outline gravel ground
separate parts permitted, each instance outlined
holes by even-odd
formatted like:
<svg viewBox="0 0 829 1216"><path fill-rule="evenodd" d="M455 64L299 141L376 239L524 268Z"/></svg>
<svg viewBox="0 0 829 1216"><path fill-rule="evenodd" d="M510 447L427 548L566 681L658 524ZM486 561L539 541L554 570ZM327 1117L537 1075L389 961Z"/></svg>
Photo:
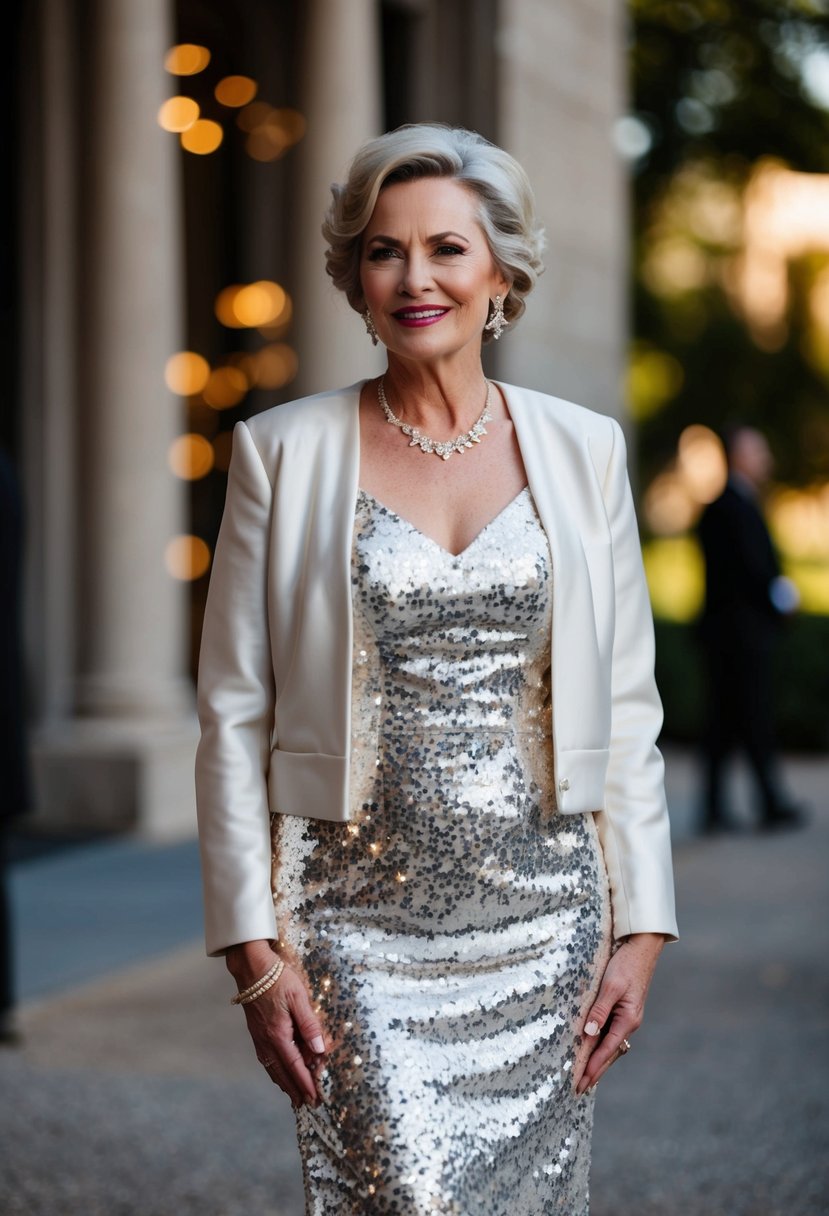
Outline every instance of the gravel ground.
<svg viewBox="0 0 829 1216"><path fill-rule="evenodd" d="M811 761L794 766L791 784L815 808L803 831L764 837L747 830L714 840L681 839L676 860L682 942L667 948L653 986L646 1024L636 1036L635 1050L600 1083L594 1149L592 1216L824 1216L829 1210L826 1142L829 1124L829 926L826 867L829 828L828 765ZM205 960L199 942L22 1008L23 1047L0 1052L0 1214L7 1216L302 1216L302 1190L289 1105L253 1062L237 1012L226 1000L232 988L221 964ZM675 788L687 787L690 771L679 756L670 767Z"/></svg>

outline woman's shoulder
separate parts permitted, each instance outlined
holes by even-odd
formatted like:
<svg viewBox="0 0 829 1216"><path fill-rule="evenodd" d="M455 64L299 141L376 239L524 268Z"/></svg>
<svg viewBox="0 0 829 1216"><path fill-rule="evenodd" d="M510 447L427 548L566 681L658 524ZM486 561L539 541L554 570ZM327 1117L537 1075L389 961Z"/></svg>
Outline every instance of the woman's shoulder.
<svg viewBox="0 0 829 1216"><path fill-rule="evenodd" d="M339 419L345 419L349 405L355 406L363 382L359 381L350 385L332 389L288 401L272 407L252 416L245 421L258 447L272 440L286 439L296 432L301 432L306 440L315 432L323 432Z"/></svg>

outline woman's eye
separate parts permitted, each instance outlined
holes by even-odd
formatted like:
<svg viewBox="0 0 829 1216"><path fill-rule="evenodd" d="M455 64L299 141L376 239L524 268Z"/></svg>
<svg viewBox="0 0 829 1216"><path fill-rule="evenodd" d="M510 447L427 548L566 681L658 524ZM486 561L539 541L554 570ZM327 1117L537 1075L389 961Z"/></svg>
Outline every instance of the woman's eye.
<svg viewBox="0 0 829 1216"><path fill-rule="evenodd" d="M453 245L442 245L437 248L437 253L444 256L451 255L458 255L464 252L460 247Z"/></svg>
<svg viewBox="0 0 829 1216"><path fill-rule="evenodd" d="M391 257L397 256L397 251L390 247L378 247L369 252L369 260L386 260Z"/></svg>

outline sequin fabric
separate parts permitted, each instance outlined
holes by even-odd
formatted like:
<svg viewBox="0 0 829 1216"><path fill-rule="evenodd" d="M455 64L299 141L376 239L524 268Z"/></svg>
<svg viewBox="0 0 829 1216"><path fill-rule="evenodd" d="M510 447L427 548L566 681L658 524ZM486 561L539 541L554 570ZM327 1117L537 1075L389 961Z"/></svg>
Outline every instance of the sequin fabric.
<svg viewBox="0 0 829 1216"><path fill-rule="evenodd" d="M587 1213L593 1096L575 1097L572 1080L581 1024L609 953L610 927L607 881L592 815L559 816L555 806L550 691L552 572L549 546L527 487L456 557L364 491L357 496L352 565L354 624L351 784L352 819L347 824L276 815L274 826L274 888L280 939L301 966L334 1046L319 1082L323 1104L296 1112L308 1216L415 1215L490 1216Z"/></svg>

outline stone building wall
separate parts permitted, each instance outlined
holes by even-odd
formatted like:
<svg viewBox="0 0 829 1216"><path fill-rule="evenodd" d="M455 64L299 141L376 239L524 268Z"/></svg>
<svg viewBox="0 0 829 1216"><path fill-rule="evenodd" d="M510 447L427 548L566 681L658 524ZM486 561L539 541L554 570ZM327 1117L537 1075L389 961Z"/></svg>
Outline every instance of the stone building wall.
<svg viewBox="0 0 829 1216"><path fill-rule="evenodd" d="M613 143L614 126L625 106L624 37L624 6L616 0L581 0L576 4L556 4L543 0L503 0L496 37L499 80L498 139L525 167L533 183L547 236L546 270L519 326L499 350L499 371L506 380L551 392L609 414L621 415L621 373L627 328L626 267L628 231L625 167Z"/></svg>

